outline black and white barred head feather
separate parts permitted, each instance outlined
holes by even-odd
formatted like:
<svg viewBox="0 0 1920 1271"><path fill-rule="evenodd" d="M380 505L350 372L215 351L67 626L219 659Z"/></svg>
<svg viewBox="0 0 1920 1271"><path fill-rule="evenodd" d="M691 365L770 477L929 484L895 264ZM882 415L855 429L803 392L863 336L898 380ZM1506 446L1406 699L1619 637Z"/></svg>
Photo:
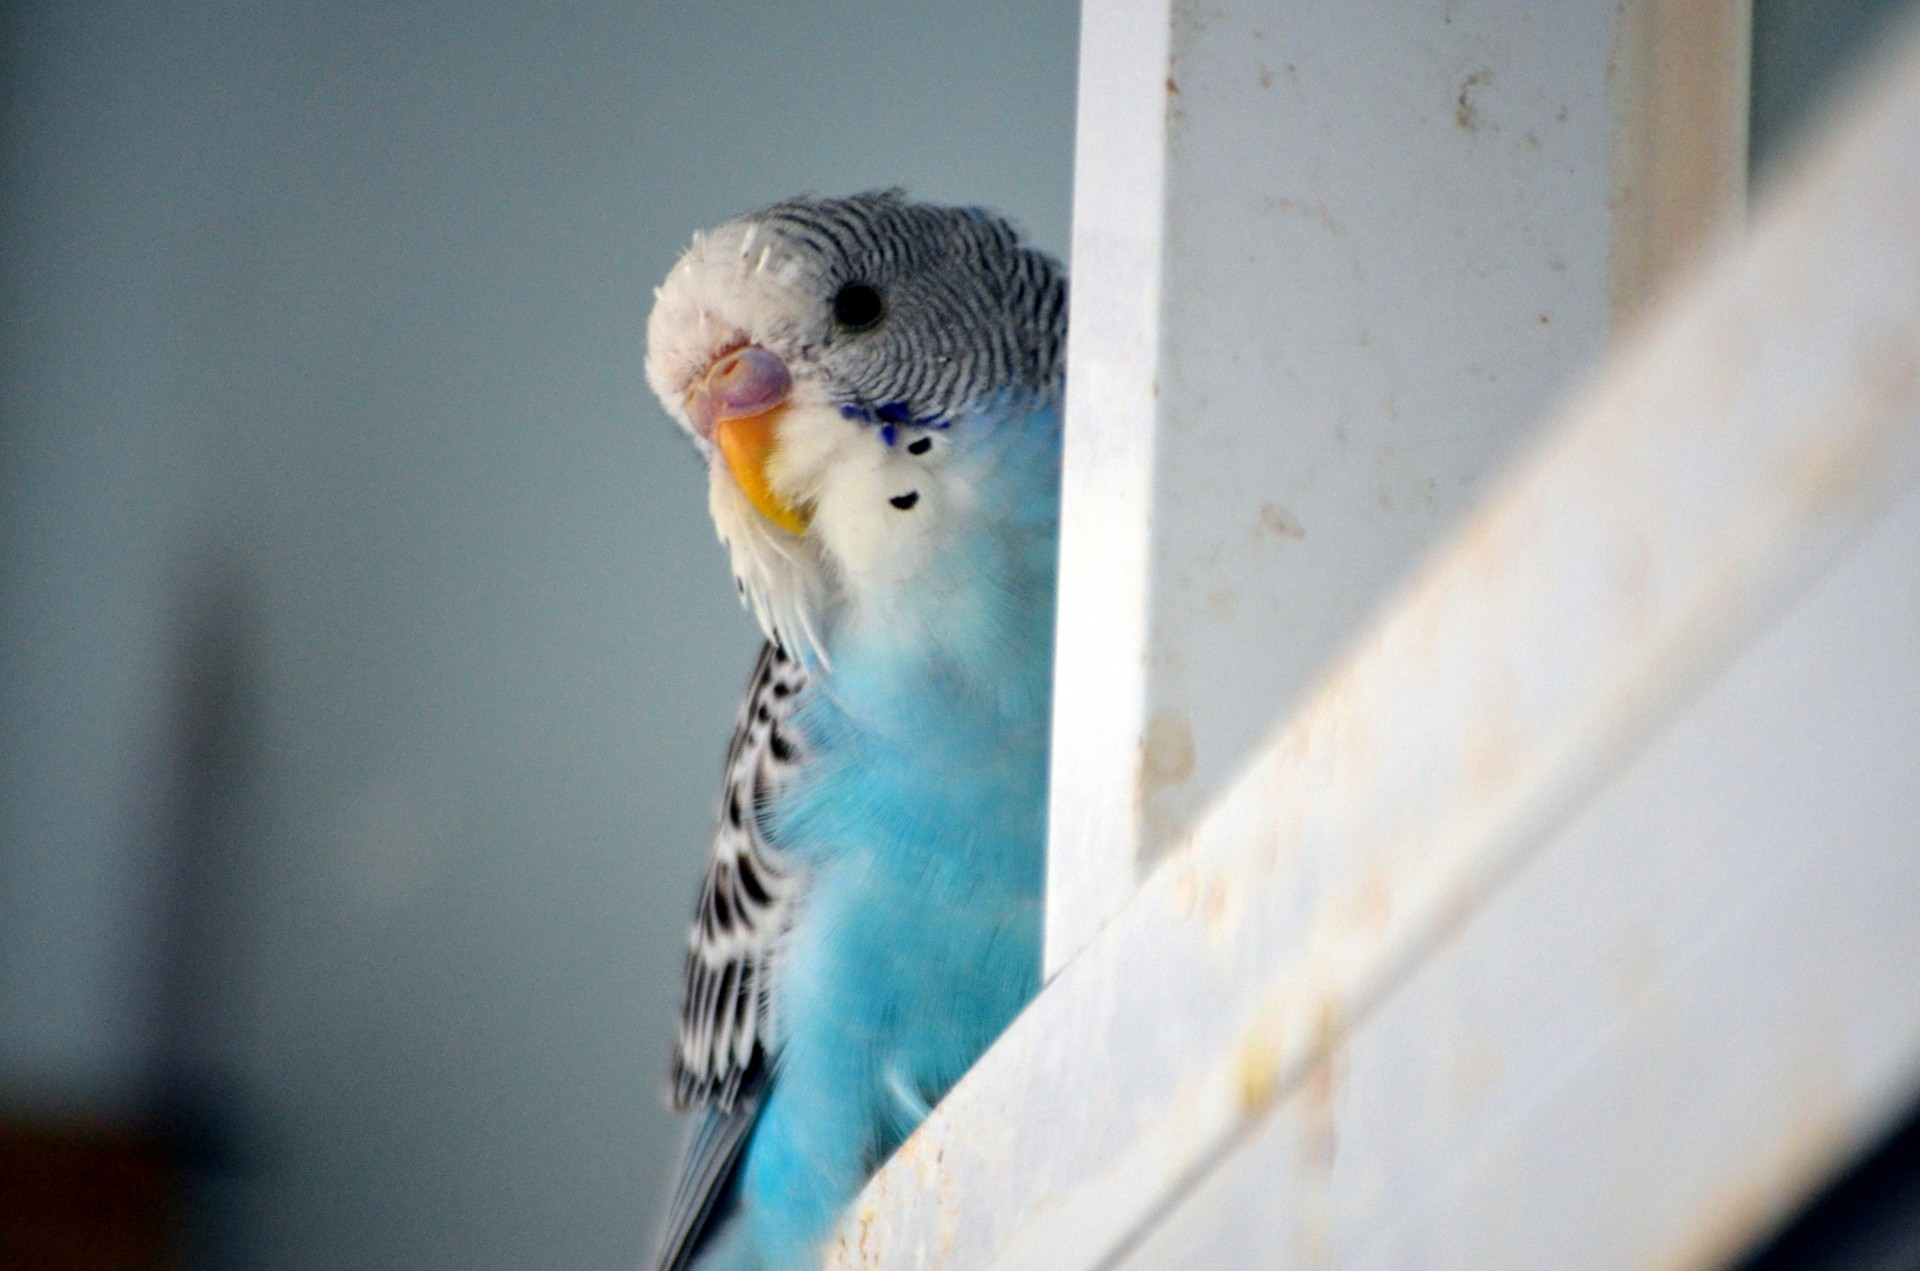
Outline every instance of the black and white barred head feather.
<svg viewBox="0 0 1920 1271"><path fill-rule="evenodd" d="M742 219L811 265L805 272L811 300L797 334L845 405L876 412L889 407L910 419L947 420L998 391L1046 392L1061 374L1065 326L1065 283L1052 259L1025 246L1008 222L978 208L950 208L910 202L897 191L833 200L789 200ZM836 314L834 301L847 288L869 287L880 304L876 313Z"/></svg>
<svg viewBox="0 0 1920 1271"><path fill-rule="evenodd" d="M949 454L967 424L986 410L1054 400L1062 390L1067 284L1056 262L1022 242L1008 222L984 210L920 204L890 191L830 199L793 198L700 234L659 289L648 329L647 377L665 406L710 460L710 501L718 532L729 547L744 596L775 640L819 654L822 618L838 591L870 575L898 576L919 566L949 519L966 513L972 472ZM766 350L783 362L793 381L766 478L783 500L810 513L806 533L788 534L756 511L690 412L689 395L715 362L746 345Z"/></svg>

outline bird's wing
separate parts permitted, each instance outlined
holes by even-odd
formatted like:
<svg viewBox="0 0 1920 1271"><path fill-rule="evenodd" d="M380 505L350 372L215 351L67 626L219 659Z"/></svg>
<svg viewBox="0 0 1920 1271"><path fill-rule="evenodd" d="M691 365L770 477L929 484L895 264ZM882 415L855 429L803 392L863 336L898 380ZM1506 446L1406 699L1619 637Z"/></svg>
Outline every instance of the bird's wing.
<svg viewBox="0 0 1920 1271"><path fill-rule="evenodd" d="M655 1271L684 1271L725 1221L731 1208L728 1198L743 1149L758 1116L760 1099L757 1093L724 1110L714 1103L696 1113L693 1127L682 1153L682 1171L670 1203L667 1222L654 1262Z"/></svg>
<svg viewBox="0 0 1920 1271"><path fill-rule="evenodd" d="M742 705L728 753L724 791L711 855L689 939L683 1006L673 1065L673 1096L676 1107L701 1109L685 1152L656 1265L662 1271L679 1271L713 1227L765 1093L777 1044L769 989L773 965L786 934L801 881L795 866L765 835L764 820L768 801L805 760L791 716L808 680L801 663L777 644L769 643L762 653Z"/></svg>

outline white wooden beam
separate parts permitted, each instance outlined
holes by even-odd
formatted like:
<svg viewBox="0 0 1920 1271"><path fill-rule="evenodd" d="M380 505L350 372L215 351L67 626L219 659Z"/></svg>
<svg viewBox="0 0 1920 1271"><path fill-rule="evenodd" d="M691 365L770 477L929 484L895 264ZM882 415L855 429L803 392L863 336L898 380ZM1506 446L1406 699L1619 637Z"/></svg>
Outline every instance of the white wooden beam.
<svg viewBox="0 0 1920 1271"><path fill-rule="evenodd" d="M1415 965L1350 1038L1330 1020L1327 1047L1293 1090L1235 1136L1118 1263L1140 1271L1302 1265L1466 1271L1508 1267L1717 1269L1729 1265L1920 1097L1920 1013L1912 989L1920 952L1920 495L1912 494L1765 629L1556 830L1547 849Z"/></svg>
<svg viewBox="0 0 1920 1271"><path fill-rule="evenodd" d="M1920 628L1920 145L1920 50L1910 50L1896 79L1752 236L1640 338L1421 571L1188 836L952 1093L861 1196L836 1254L839 1267L1197 1265L1230 1248L1210 1233L1229 1212L1267 1256L1310 1251L1337 1265L1525 1265L1551 1235L1556 1266L1705 1265L1749 1239L1920 1081L1920 1000L1909 989L1920 930Z"/></svg>
<svg viewBox="0 0 1920 1271"><path fill-rule="evenodd" d="M1145 689L1156 427L1163 170L1164 90L1169 21L1168 0L1091 0L1082 21L1070 312L1068 406L1063 484L1046 929L1048 969L1053 969L1132 894L1136 878L1138 749L1146 728Z"/></svg>
<svg viewBox="0 0 1920 1271"><path fill-rule="evenodd" d="M1414 5L1382 0L1087 0L1083 24L1047 950L1054 971L1110 916L1160 850L1176 840L1446 529L1471 506L1534 418L1602 351L1616 313L1630 313L1715 216L1737 202L1744 183L1745 4L1660 0Z"/></svg>

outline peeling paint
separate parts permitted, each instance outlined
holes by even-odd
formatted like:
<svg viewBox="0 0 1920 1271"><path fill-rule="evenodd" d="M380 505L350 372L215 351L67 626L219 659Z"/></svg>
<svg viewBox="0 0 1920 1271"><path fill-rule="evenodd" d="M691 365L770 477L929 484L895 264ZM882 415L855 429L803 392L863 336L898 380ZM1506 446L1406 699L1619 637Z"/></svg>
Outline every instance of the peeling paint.
<svg viewBox="0 0 1920 1271"><path fill-rule="evenodd" d="M1841 504L1855 502L1873 493L1902 427L1910 424L1920 405L1920 329L1910 329L1897 339L1884 339L1862 355L1858 376L1849 385L1855 395L1849 402L1837 402L1828 408L1835 417L1854 421L1851 427L1834 431L1786 455L1780 480L1810 515L1827 515Z"/></svg>
<svg viewBox="0 0 1920 1271"><path fill-rule="evenodd" d="M1281 1054L1275 1029L1257 1029L1242 1043L1236 1068L1236 1086L1240 1111L1245 1116L1258 1115L1272 1103L1280 1090Z"/></svg>
<svg viewBox="0 0 1920 1271"><path fill-rule="evenodd" d="M1394 909L1393 886L1390 878L1383 870L1373 869L1364 874L1353 896L1340 910L1340 921L1365 935L1377 936L1389 929Z"/></svg>
<svg viewBox="0 0 1920 1271"><path fill-rule="evenodd" d="M1298 541L1305 538L1306 530L1288 509L1276 502L1265 502L1260 507L1258 524L1260 529L1278 538Z"/></svg>
<svg viewBox="0 0 1920 1271"><path fill-rule="evenodd" d="M1338 1148L1336 1109L1339 1069L1342 1062L1342 1051L1347 1035L1344 1012L1336 1001L1322 1003L1316 1014L1314 1025L1314 1058L1302 1083L1299 1104L1300 1150L1303 1161L1316 1173L1324 1173L1333 1167Z"/></svg>
<svg viewBox="0 0 1920 1271"><path fill-rule="evenodd" d="M1143 787L1157 789L1180 784L1190 778L1194 770L1195 752L1191 728L1184 716L1178 713L1163 713L1150 720L1145 741L1142 769Z"/></svg>
<svg viewBox="0 0 1920 1271"><path fill-rule="evenodd" d="M1479 131L1481 125L1478 109L1473 100L1474 89L1492 82L1493 76L1491 71L1483 69L1466 76L1462 82L1455 100L1454 122L1458 129L1469 134Z"/></svg>
<svg viewBox="0 0 1920 1271"><path fill-rule="evenodd" d="M1257 201L1263 211L1297 216L1321 227L1331 236L1338 237L1344 234L1344 228L1324 203L1290 197L1278 197L1264 196Z"/></svg>

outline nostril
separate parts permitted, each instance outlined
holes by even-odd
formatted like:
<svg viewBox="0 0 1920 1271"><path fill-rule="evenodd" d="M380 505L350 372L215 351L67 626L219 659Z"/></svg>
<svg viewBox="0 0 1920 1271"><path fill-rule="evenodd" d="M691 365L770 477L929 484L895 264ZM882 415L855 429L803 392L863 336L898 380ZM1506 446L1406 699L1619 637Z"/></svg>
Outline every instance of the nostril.
<svg viewBox="0 0 1920 1271"><path fill-rule="evenodd" d="M770 409L786 399L791 389L791 376L783 361L763 348L750 345L736 350L717 361L704 377L706 391L713 403L718 417L734 417L755 414Z"/></svg>

